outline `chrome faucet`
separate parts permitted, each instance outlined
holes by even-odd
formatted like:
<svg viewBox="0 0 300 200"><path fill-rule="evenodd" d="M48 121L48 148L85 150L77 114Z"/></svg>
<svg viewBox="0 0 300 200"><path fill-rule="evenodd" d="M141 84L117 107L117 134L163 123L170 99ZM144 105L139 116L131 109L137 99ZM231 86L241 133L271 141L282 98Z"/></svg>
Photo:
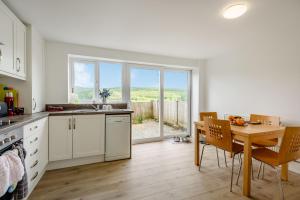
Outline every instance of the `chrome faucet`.
<svg viewBox="0 0 300 200"><path fill-rule="evenodd" d="M98 103L97 105L91 104L91 105L96 111L100 110L100 105Z"/></svg>

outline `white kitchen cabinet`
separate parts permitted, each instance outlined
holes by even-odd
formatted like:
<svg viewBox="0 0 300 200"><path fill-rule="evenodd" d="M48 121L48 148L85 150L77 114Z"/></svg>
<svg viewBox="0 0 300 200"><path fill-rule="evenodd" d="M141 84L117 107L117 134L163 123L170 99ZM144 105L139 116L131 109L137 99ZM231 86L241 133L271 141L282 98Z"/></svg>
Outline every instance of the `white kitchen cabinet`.
<svg viewBox="0 0 300 200"><path fill-rule="evenodd" d="M14 63L14 73L19 77L22 79L26 79L26 28L23 23L15 21L15 44Z"/></svg>
<svg viewBox="0 0 300 200"><path fill-rule="evenodd" d="M72 137L73 139L72 132L72 116L50 116L49 119L49 161L55 161L68 159L72 159Z"/></svg>
<svg viewBox="0 0 300 200"><path fill-rule="evenodd" d="M73 118L73 158L77 158L91 156L100 155L104 154L105 146L105 140L104 142L105 134L105 115L74 115Z"/></svg>
<svg viewBox="0 0 300 200"><path fill-rule="evenodd" d="M58 116L49 116L49 161L55 161L64 160L91 156L102 155L104 154L105 144L105 114L99 114L95 115L80 115Z"/></svg>
<svg viewBox="0 0 300 200"><path fill-rule="evenodd" d="M3 6L3 2L0 2L0 73L7 75L13 73L14 47L14 22L13 20L8 13L7 8Z"/></svg>
<svg viewBox="0 0 300 200"><path fill-rule="evenodd" d="M0 1L0 34L0 74L1 74L23 80L27 79L26 78L26 28L24 24L10 11L4 3Z"/></svg>
<svg viewBox="0 0 300 200"><path fill-rule="evenodd" d="M32 96L31 99L31 109L32 113L40 112L44 110L45 104L45 58L45 42L43 38L41 36L33 27L29 26L27 31L28 43L30 43L29 47L30 51L28 53L28 62L31 67Z"/></svg>
<svg viewBox="0 0 300 200"><path fill-rule="evenodd" d="M37 134L39 134L40 140L38 148L39 150L39 159L40 165L42 169L45 169L48 163L49 158L48 157L49 152L48 151L48 142L49 144L48 137L49 137L48 130L48 117L41 120L40 121L40 129L41 131Z"/></svg>
<svg viewBox="0 0 300 200"><path fill-rule="evenodd" d="M48 163L48 117L39 120L31 123L24 126L24 147L27 154L25 159L25 163L27 174L29 190L29 194L33 190L36 185L41 178L45 170Z"/></svg>

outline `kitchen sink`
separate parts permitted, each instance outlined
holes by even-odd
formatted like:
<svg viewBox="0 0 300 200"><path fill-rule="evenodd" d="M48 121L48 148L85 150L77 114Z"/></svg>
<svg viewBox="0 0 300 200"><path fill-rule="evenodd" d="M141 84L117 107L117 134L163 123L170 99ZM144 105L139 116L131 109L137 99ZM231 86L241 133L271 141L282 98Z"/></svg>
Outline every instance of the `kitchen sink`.
<svg viewBox="0 0 300 200"><path fill-rule="evenodd" d="M102 110L88 109L81 109L83 110L79 110L73 111L79 113L92 112L97 112Z"/></svg>

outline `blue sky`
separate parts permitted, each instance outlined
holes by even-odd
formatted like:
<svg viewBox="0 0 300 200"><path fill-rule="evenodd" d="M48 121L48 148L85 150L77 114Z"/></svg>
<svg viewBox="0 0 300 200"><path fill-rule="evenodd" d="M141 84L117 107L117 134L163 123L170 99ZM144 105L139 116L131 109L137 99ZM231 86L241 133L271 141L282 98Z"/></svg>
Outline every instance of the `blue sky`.
<svg viewBox="0 0 300 200"><path fill-rule="evenodd" d="M133 68L131 71L131 86L134 87L143 87L158 88L159 86L159 72L158 70L148 69L137 68ZM187 81L188 79L187 72L179 71L165 71L164 74L165 74L164 79L164 84L165 88L172 89L186 89L187 87Z"/></svg>
<svg viewBox="0 0 300 200"><path fill-rule="evenodd" d="M122 78L122 65L118 63L106 63L102 62L100 65L100 84L101 88L121 87ZM131 87L136 87L159 88L159 70L151 69L135 68L131 68ZM75 63L75 85L82 87L94 87L94 72L95 68L94 64L87 64ZM184 71L165 71L164 82L165 88L172 89L187 89L188 81L188 73Z"/></svg>

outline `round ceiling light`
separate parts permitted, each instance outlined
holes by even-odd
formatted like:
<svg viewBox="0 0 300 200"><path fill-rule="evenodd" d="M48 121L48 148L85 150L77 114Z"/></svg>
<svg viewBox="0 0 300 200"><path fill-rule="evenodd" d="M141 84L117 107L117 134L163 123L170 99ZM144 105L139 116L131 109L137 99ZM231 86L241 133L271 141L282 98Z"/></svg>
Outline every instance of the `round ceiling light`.
<svg viewBox="0 0 300 200"><path fill-rule="evenodd" d="M231 5L225 8L223 12L223 17L227 19L232 19L237 18L243 15L247 10L247 5L243 3L239 3L237 4Z"/></svg>

